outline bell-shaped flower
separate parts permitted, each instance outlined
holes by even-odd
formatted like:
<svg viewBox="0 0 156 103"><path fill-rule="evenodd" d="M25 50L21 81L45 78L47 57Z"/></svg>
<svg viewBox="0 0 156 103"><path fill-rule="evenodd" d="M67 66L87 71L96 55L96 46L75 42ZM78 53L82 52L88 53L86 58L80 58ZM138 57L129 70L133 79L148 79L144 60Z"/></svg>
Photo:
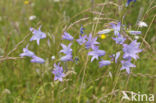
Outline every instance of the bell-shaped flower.
<svg viewBox="0 0 156 103"><path fill-rule="evenodd" d="M81 36L80 34L79 39L75 40L81 45L83 44L87 41L86 40L87 35Z"/></svg>
<svg viewBox="0 0 156 103"><path fill-rule="evenodd" d="M62 35L62 39L68 40L71 41L73 40L73 38L69 33L65 32L64 31L64 35Z"/></svg>
<svg viewBox="0 0 156 103"><path fill-rule="evenodd" d="M138 59L139 57L140 56L136 55L142 51L139 47L140 45L141 44L136 42L138 41L135 40L133 41L128 45L129 44L123 44L123 51L124 53L123 58L127 58L132 57L130 58Z"/></svg>
<svg viewBox="0 0 156 103"><path fill-rule="evenodd" d="M65 74L63 72L63 67L62 67L58 64L59 65L54 64L54 70L51 72L55 75L54 80L58 80L62 82L63 81L63 77L65 77Z"/></svg>
<svg viewBox="0 0 156 103"><path fill-rule="evenodd" d="M116 44L123 44L126 39L127 38L125 38L121 35L120 35L115 38L111 38L116 41Z"/></svg>
<svg viewBox="0 0 156 103"><path fill-rule="evenodd" d="M68 61L72 61L73 59L72 60L72 55L70 54L68 54L64 56L59 59L64 62Z"/></svg>
<svg viewBox="0 0 156 103"><path fill-rule="evenodd" d="M111 63L111 62L107 60L103 60L99 62L99 66L100 68L104 66L110 65Z"/></svg>
<svg viewBox="0 0 156 103"><path fill-rule="evenodd" d="M97 37L93 38L92 39L92 35L91 33L87 39L87 42L85 43L86 49L92 48L93 49L94 48L96 44L98 44L100 43L96 41L97 39Z"/></svg>
<svg viewBox="0 0 156 103"><path fill-rule="evenodd" d="M129 60L123 60L121 61L122 67L119 69L122 70L126 69L126 70L129 75L130 71L130 67L137 67L135 65L131 63L131 58L127 59Z"/></svg>
<svg viewBox="0 0 156 103"><path fill-rule="evenodd" d="M72 54L72 50L71 47L72 43L71 43L67 46L63 44L61 44L61 45L63 49L59 51L67 55L68 54Z"/></svg>
<svg viewBox="0 0 156 103"><path fill-rule="evenodd" d="M36 40L38 45L39 45L40 41L40 39L42 39L46 38L46 34L45 33L41 31L41 27L40 25L39 30L33 29L35 28L30 28L30 30L33 34L32 39L31 37L30 41Z"/></svg>
<svg viewBox="0 0 156 103"><path fill-rule="evenodd" d="M33 56L31 60L32 63L38 63L42 64L46 61L45 60L39 57L35 56Z"/></svg>
<svg viewBox="0 0 156 103"><path fill-rule="evenodd" d="M32 51L28 50L28 44L25 49L24 47L23 49L23 53L20 54L21 58L22 57L26 56L31 57L35 55Z"/></svg>
<svg viewBox="0 0 156 103"><path fill-rule="evenodd" d="M120 35L121 22L120 24L120 22L116 23L118 24L110 23L111 24L114 31L114 35L116 36Z"/></svg>
<svg viewBox="0 0 156 103"><path fill-rule="evenodd" d="M91 62L95 59L99 60L98 59L98 57L103 56L105 55L105 51L104 50L100 50L96 48L97 49L93 49L95 50L89 52L88 55L91 56L92 56Z"/></svg>

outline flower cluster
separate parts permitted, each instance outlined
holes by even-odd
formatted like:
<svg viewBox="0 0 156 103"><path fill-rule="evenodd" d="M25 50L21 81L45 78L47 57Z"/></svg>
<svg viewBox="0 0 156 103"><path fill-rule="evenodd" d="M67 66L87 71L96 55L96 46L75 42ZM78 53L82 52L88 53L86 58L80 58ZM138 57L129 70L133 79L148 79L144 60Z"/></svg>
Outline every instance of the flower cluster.
<svg viewBox="0 0 156 103"><path fill-rule="evenodd" d="M66 55L62 57L61 56L60 60L65 62L68 61L72 61L72 51L71 47L72 43L71 43L67 46L63 44L61 44L62 48L63 48L60 52L64 53Z"/></svg>
<svg viewBox="0 0 156 103"><path fill-rule="evenodd" d="M90 48L94 51L91 51L87 54L90 56L92 56L91 62L95 59L99 60L98 59L98 57L104 56L105 55L105 51L104 50L100 50L99 48L100 47L95 44L101 44L95 40L97 40L97 37L93 38L92 39L92 35L91 33L87 39L89 40L86 42L86 48L89 49ZM99 62L99 66L100 68L104 66L108 65L112 62L109 61L105 62L102 62L105 60L103 60Z"/></svg>
<svg viewBox="0 0 156 103"><path fill-rule="evenodd" d="M88 38L87 35L84 35L83 38L81 34L79 39L77 39L77 42L81 45L85 43L85 48L88 49L92 49L92 51L88 52L88 56L92 56L91 61L92 62L95 60L93 59L97 59L98 61L99 57L100 57L105 55L105 51L104 50L100 50L99 47L100 46L96 46L101 43L97 42L97 38L99 37L92 37L92 34L89 34ZM100 68L107 65L111 64L111 62L107 60L103 60L99 62L99 66ZM97 34L105 34L102 32L107 32L111 30L109 30L107 31L106 29L105 31L101 31Z"/></svg>
<svg viewBox="0 0 156 103"><path fill-rule="evenodd" d="M132 67L136 67L135 65L131 63L133 58L134 59L136 60L140 57L137 54L141 52L142 51L139 47L140 45L141 44L137 42L137 40L132 41L130 44L124 43L128 40L123 34L122 36L123 32L132 35L130 36L141 34L141 31L137 31L126 29L126 27L121 24L121 22L116 23L118 24L112 23L110 23L110 28L105 29L98 32L97 34L99 35L103 35L108 34L111 32L113 32L114 36L113 34L112 40L114 40L116 44L122 47L122 49L114 54L111 55L112 60L105 60L100 57L105 56L106 52L105 50L101 50L99 44L100 46L100 42L97 41L98 37L99 36L95 36L95 37L90 33L88 36L84 34L84 30L83 26L81 26L80 31L80 35L78 39L74 40L74 37L67 32L64 32L63 36L62 34L62 39L67 41L70 42L68 45L62 43L60 44L62 48L59 52L60 53L64 55L60 57L58 65L55 62L54 67L54 68L52 72L55 75L54 80L56 80L63 81L63 77L65 77L65 75L63 72L63 67L61 66L60 65L61 62L67 63L69 61L73 61L73 57L72 52L73 51L71 47L74 41L75 41L81 46L85 45L86 50L88 50L87 56L91 56L91 63L92 61L102 59L98 62L99 64L99 68L109 65L114 61L114 63L120 63L122 64L122 67L119 69L122 70L126 69L126 70L129 75L130 71L131 66ZM21 57L27 56L32 58L31 61L33 63L44 63L44 59L41 58L35 55L36 54L29 50L28 49L28 44L25 49L24 47L23 49L23 53L20 54ZM30 40L31 41L32 41L36 40L38 45L40 44L40 40L46 38L46 34L45 33L41 31L41 27L40 26L39 30L33 29L35 28L30 28L30 30L33 34L33 35ZM118 62L120 60L118 60L121 55L122 54L123 54L122 59ZM78 59L78 57L74 57L76 58L77 61Z"/></svg>
<svg viewBox="0 0 156 103"><path fill-rule="evenodd" d="M72 48L71 50L72 43L68 44L68 46L66 46L66 45L61 43L62 50L60 50L60 53L64 53L65 55L66 56L62 56L60 59L60 61L65 62L74 60L72 58ZM61 64L59 63L58 65L54 64L54 69L52 73L55 75L54 81L55 80L63 81L63 77L65 77L65 74L63 72L63 67L59 66ZM62 34L62 39L64 40L73 41L73 37L68 33L66 32L65 31L63 36Z"/></svg>
<svg viewBox="0 0 156 103"><path fill-rule="evenodd" d="M81 26L80 31L80 35L78 39L76 39L77 43L80 45L81 45L85 44L85 48L88 50L91 49L93 50L88 52L88 56L92 56L91 61L91 62L95 59L97 59L98 61L99 57L100 57L105 55L105 51L104 50L100 50L99 47L100 46L96 46L101 43L97 42L97 37L93 38L95 37L92 37L92 34L89 34L89 36L85 35L84 34L84 30L83 26ZM70 43L66 46L65 44L61 43L62 50L60 50L60 54L61 53L65 54L65 56L62 56L60 59L60 61L65 62L69 61L73 61L72 50L71 48L72 44L73 43ZM63 76L58 77L58 75L57 73L60 73L59 75L61 75L62 72L63 74L63 68L58 66L57 67L55 63L54 66L56 68L61 68L61 72L60 71L60 69L55 69L54 68L53 73L55 76L54 80L57 80L57 77L59 81L62 81L62 77L65 77ZM70 42L74 40L73 36L66 32L64 32L63 36L62 34L62 39L65 40L71 41ZM107 60L103 60L99 62L99 66L100 68L107 65L111 64L111 62ZM78 57L77 58L78 60ZM60 63L59 64L60 66Z"/></svg>
<svg viewBox="0 0 156 103"><path fill-rule="evenodd" d="M31 52L33 51L28 50L28 44L25 49L24 47L23 49L23 53L20 54L21 57L28 56L26 57L31 57L32 58L31 61L33 63L38 63L43 64L45 62L44 59L41 58L35 55L35 53ZM46 38L46 34L45 33L41 31L41 27L40 25L39 30L33 29L35 28L30 28L30 30L33 34L33 35L30 40L31 41L36 40L38 45L39 45L40 41L40 39L42 39Z"/></svg>
<svg viewBox="0 0 156 103"><path fill-rule="evenodd" d="M112 28L114 32L114 36L116 36L111 38L117 43L115 44L121 45L123 46L123 50L122 48L123 54L123 60L121 60L121 64L122 64L121 70L126 69L126 70L129 75L130 71L130 67L136 67L135 65L131 63L132 58L136 60L137 59L139 58L137 54L141 52L143 50L139 49L140 43L137 43L137 40L132 41L130 44L125 44L126 39L121 33L121 28L123 25L122 26L120 22L116 23L118 24L110 23ZM136 35L141 34L141 31L127 30L123 32L126 32L131 35ZM120 55L120 51L118 52L117 53L112 55L111 58L112 56L112 61L114 61L114 59L116 64L117 62L117 61ZM105 32L109 30L110 31L106 33L112 32L111 31L111 29L106 29L97 34L104 34L101 32ZM122 29L125 30L125 29L126 28Z"/></svg>

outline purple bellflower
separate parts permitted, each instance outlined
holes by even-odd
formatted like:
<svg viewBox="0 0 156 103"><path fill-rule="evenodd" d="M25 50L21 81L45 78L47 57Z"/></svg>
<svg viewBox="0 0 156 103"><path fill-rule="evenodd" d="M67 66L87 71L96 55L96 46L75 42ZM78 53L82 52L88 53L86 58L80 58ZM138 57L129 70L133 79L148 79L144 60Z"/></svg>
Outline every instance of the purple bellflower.
<svg viewBox="0 0 156 103"><path fill-rule="evenodd" d="M54 70L51 72L55 75L54 80L58 80L62 82L63 81L63 77L65 77L65 74L63 72L63 67L62 67L58 64L59 65L54 64Z"/></svg>
<svg viewBox="0 0 156 103"><path fill-rule="evenodd" d="M81 26L80 31L81 34L84 34L84 30L83 26Z"/></svg>
<svg viewBox="0 0 156 103"><path fill-rule="evenodd" d="M86 45L86 49L92 48L93 49L94 48L96 44L98 44L100 43L96 41L97 39L97 37L93 38L92 39L92 35L91 33L87 39L88 40L85 45Z"/></svg>
<svg viewBox="0 0 156 103"><path fill-rule="evenodd" d="M126 70L129 75L130 71L130 67L137 67L135 65L131 63L131 58L127 59L129 60L123 60L121 61L122 65L123 66L119 69L122 70L126 69Z"/></svg>
<svg viewBox="0 0 156 103"><path fill-rule="evenodd" d="M119 21L118 24L109 23L111 24L114 31L114 35L116 36L120 35L120 31L121 23Z"/></svg>
<svg viewBox="0 0 156 103"><path fill-rule="evenodd" d="M72 61L73 59L72 60L72 55L70 54L68 54L64 56L59 59L64 62L68 61Z"/></svg>
<svg viewBox="0 0 156 103"><path fill-rule="evenodd" d="M93 49L95 50L89 52L88 55L92 56L91 62L95 59L97 59L97 61L99 56L104 56L105 55L105 51L104 50L100 50L96 48L97 49Z"/></svg>
<svg viewBox="0 0 156 103"><path fill-rule="evenodd" d="M136 2L136 0L127 0L126 6L127 6L132 2Z"/></svg>
<svg viewBox="0 0 156 103"><path fill-rule="evenodd" d="M138 41L135 40L133 41L128 45L129 44L123 44L123 51L124 53L123 58L126 59L124 58L129 58L130 57L135 59L135 60L139 58L140 57L136 54L139 53L142 51L139 47L140 45L141 44L136 42Z"/></svg>
<svg viewBox="0 0 156 103"><path fill-rule="evenodd" d="M110 65L111 63L111 62L107 60L103 60L99 62L99 66L100 68L104 66Z"/></svg>
<svg viewBox="0 0 156 103"><path fill-rule="evenodd" d="M115 63L117 63L117 61L120 55L120 52L115 53L117 54L113 54L109 57L113 58L110 60L113 61L115 60Z"/></svg>
<svg viewBox="0 0 156 103"><path fill-rule="evenodd" d="M25 49L24 47L23 49L23 53L20 54L21 58L22 57L26 56L31 57L35 55L32 51L28 50L28 44Z"/></svg>
<svg viewBox="0 0 156 103"><path fill-rule="evenodd" d="M39 45L40 41L40 39L42 39L46 38L46 34L43 32L41 32L41 27L40 25L39 30L33 29L35 28L30 28L30 30L33 34L32 39L31 37L30 41L36 40L38 45Z"/></svg>
<svg viewBox="0 0 156 103"><path fill-rule="evenodd" d="M64 31L64 35L62 35L62 38L66 40L72 41L73 39L73 38L69 33L65 32Z"/></svg>
<svg viewBox="0 0 156 103"><path fill-rule="evenodd" d="M65 62L68 61L72 61L72 49L70 48L72 44L71 42L68 46L67 46L63 44L61 44L61 45L63 49L59 52L65 53L63 54L67 54L66 55L60 58L60 60Z"/></svg>
<svg viewBox="0 0 156 103"><path fill-rule="evenodd" d="M120 55L120 52L117 52L115 56L115 63L117 63L117 61Z"/></svg>
<svg viewBox="0 0 156 103"><path fill-rule="evenodd" d="M71 47L72 43L71 43L67 46L63 44L61 44L61 45L63 49L59 51L67 55L70 54L72 54L72 50Z"/></svg>
<svg viewBox="0 0 156 103"><path fill-rule="evenodd" d="M105 29L100 31L96 34L102 35L100 34L106 34L112 31L112 29Z"/></svg>
<svg viewBox="0 0 156 103"><path fill-rule="evenodd" d="M43 64L45 62L44 59L41 58L34 55L35 56L32 56L31 62L34 63L38 63Z"/></svg>
<svg viewBox="0 0 156 103"><path fill-rule="evenodd" d="M132 35L136 35L141 34L141 31L128 31L128 33Z"/></svg>
<svg viewBox="0 0 156 103"><path fill-rule="evenodd" d="M86 42L86 39L87 35L81 36L80 34L79 39L75 40L81 45Z"/></svg>
<svg viewBox="0 0 156 103"><path fill-rule="evenodd" d="M116 44L123 44L126 39L127 38L125 38L121 35L120 35L115 38L111 38L116 41Z"/></svg>
<svg viewBox="0 0 156 103"><path fill-rule="evenodd" d="M114 61L115 57L115 54L113 54L109 56L111 59L111 61Z"/></svg>

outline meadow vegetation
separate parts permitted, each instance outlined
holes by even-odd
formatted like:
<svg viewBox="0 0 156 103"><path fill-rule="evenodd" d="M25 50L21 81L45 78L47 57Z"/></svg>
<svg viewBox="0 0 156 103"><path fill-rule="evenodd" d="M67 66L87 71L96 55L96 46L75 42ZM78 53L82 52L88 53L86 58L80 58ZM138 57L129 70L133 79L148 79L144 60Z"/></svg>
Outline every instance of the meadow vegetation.
<svg viewBox="0 0 156 103"><path fill-rule="evenodd" d="M139 92L143 94L155 94L155 100L156 98L156 0L136 0L136 2L132 2L126 7L127 0L31 0L27 1L21 0L0 0L0 103L132 103L132 101L124 100L121 99L123 95L121 91L133 91L137 93ZM131 35L125 32L122 32L128 40L125 44L129 44L137 38L137 41L140 42L140 48L143 51L138 54L139 58L136 61L134 58L131 62L137 66L131 69L130 75L124 70L119 69L123 66L119 61L123 59L121 55L118 59L118 63L113 62L109 65L99 68L99 62L101 58L105 60L111 60L110 56L121 50L122 52L122 46L116 44L112 38L115 32L111 32L102 37L96 33L104 29L111 28L111 23L117 24L119 22L129 30L141 31L142 33L137 36ZM84 28L83 33L88 36L91 33L93 37L97 37L97 41L100 43L99 48L105 51L105 55L98 60L94 60L91 62L91 56L87 55L91 49L86 50L85 44L79 45L76 41L81 34L80 29L82 27ZM29 50L33 51L36 55L44 59L46 61L42 64L36 63L32 63L30 57L19 57L23 50L28 45ZM65 54L59 53L62 48L61 43L67 45L71 43L73 61L61 62L60 59ZM40 40L39 46L35 41L29 41L34 34L30 31L30 27L37 29L41 26L41 31L46 34L46 38ZM54 80L55 75L51 72L54 70L54 64L60 63L63 68L65 76L62 82L58 80ZM63 40L62 35L67 32L74 37L74 41ZM148 27L139 27L138 24L139 20L147 23ZM145 101L140 103L146 103ZM155 103L154 101L150 103Z"/></svg>

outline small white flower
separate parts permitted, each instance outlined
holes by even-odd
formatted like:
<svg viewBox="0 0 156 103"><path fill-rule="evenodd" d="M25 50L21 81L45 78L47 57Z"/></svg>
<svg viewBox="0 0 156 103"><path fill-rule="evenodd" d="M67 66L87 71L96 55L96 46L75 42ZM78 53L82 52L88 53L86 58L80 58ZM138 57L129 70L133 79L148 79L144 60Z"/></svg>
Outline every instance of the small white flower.
<svg viewBox="0 0 156 103"><path fill-rule="evenodd" d="M112 76L113 77L111 72L109 72L109 75L112 80Z"/></svg>
<svg viewBox="0 0 156 103"><path fill-rule="evenodd" d="M37 16L32 15L34 16L30 16L29 19L31 21L37 18L35 17Z"/></svg>
<svg viewBox="0 0 156 103"><path fill-rule="evenodd" d="M141 21L139 21L138 26L141 27L147 27L148 26L145 22Z"/></svg>
<svg viewBox="0 0 156 103"><path fill-rule="evenodd" d="M40 69L37 68L36 71L39 75L40 73Z"/></svg>
<svg viewBox="0 0 156 103"><path fill-rule="evenodd" d="M137 40L138 38L139 40L139 36L138 36L133 37Z"/></svg>
<svg viewBox="0 0 156 103"><path fill-rule="evenodd" d="M112 31L112 29L105 29L100 31L96 34L106 34Z"/></svg>
<svg viewBox="0 0 156 103"><path fill-rule="evenodd" d="M35 5L35 3L31 3L31 6L34 7Z"/></svg>
<svg viewBox="0 0 156 103"><path fill-rule="evenodd" d="M5 88L2 92L2 94L11 94L11 91L10 90L6 88L6 90Z"/></svg>
<svg viewBox="0 0 156 103"><path fill-rule="evenodd" d="M55 58L55 56L52 56L51 59L54 60Z"/></svg>
<svg viewBox="0 0 156 103"><path fill-rule="evenodd" d="M60 0L54 0L54 2L60 2Z"/></svg>

